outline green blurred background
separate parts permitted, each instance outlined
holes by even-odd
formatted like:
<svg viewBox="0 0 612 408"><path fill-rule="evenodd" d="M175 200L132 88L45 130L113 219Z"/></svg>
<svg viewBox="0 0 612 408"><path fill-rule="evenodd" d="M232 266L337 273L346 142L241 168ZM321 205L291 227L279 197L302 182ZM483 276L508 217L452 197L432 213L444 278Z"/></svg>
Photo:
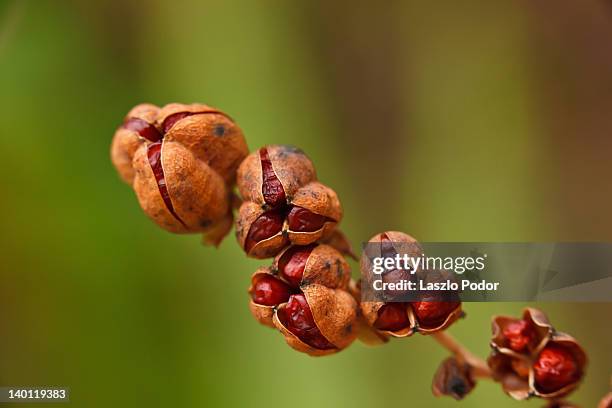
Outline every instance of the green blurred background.
<svg viewBox="0 0 612 408"><path fill-rule="evenodd" d="M299 144L316 163L320 179L337 190L345 208L343 227L355 246L384 229L404 230L424 241L612 241L612 113L612 3L601 0L422 2L412 1L362 5L347 1L122 1L5 1L0 1L0 149L3 178L0 205L0 385L54 385L71 387L72 407L199 406L309 407L326 406L455 406L453 399L435 399L430 392L431 375L447 353L422 335L373 349L357 343L338 355L315 359L290 350L279 333L257 324L247 309L249 276L262 262L246 259L231 236L217 250L201 246L197 236L174 236L156 227L142 213L131 189L120 181L108 158L111 135L130 107L140 102L206 102L231 114L245 131L251 150L268 143ZM570 399L591 408L607 390L612 369L611 323L612 304L541 304L557 327L581 339L591 358L586 381ZM482 357L487 355L491 314L519 314L524 304L465 304L469 317L453 326L449 331ZM461 405L475 407L542 406L542 401L514 402L493 383L483 382Z"/></svg>

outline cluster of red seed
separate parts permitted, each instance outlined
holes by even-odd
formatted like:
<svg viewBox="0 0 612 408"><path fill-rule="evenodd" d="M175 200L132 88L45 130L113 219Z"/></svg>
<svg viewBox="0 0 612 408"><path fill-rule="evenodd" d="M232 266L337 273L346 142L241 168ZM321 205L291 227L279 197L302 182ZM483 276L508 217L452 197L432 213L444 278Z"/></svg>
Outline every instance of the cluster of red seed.
<svg viewBox="0 0 612 408"><path fill-rule="evenodd" d="M462 313L460 300L450 301L440 295L425 293L418 301L408 302L394 302L370 301L361 303L361 309L364 317L369 324L385 336L400 337L406 337L418 332L422 334L431 334L445 329L460 317ZM411 256L420 256L422 252L419 243L412 237L401 232L389 231L375 235L370 239L369 245L378 248L377 255L384 257L393 257L400 251L411 252ZM384 282L397 282L402 279L411 279L410 271L401 270L385 271L382 277ZM361 261L362 277L365 281L372 277L370 260L367 256L363 256Z"/></svg>
<svg viewBox="0 0 612 408"><path fill-rule="evenodd" d="M351 270L340 252L324 242L332 244L343 242L335 228L342 217L342 210L336 192L317 181L313 164L302 151L290 146L266 146L248 156L238 168L237 185L243 201L236 222L237 240L248 256L259 258L277 257L271 267L261 268L253 275L251 287L251 310L260 323L277 328L284 334L289 346L312 355L324 355L340 350L352 342L356 336L355 325L357 304L348 291ZM342 250L347 245L337 246Z"/></svg>
<svg viewBox="0 0 612 408"><path fill-rule="evenodd" d="M206 105L169 104L161 108L150 104L140 104L131 110L115 134L111 148L111 159L124 181L132 186L145 213L162 228L175 233L204 233L205 242L218 244L229 231L233 222L234 186L236 182L242 199L236 222L236 234L239 243L248 256L256 258L275 258L272 266L260 268L253 274L249 291L251 297L250 308L258 322L279 329L291 347L311 355L325 355L339 351L351 344L360 329L363 340L372 333L377 342L388 337L406 337L414 333L431 334L445 329L461 316L461 302L444 300L433 294L412 302L362 302L358 308L359 291L351 280L350 269L343 255L351 254L349 243L336 228L342 217L342 209L335 191L318 181L313 164L301 150L288 146L266 146L247 156L248 150L242 131L228 115ZM543 313L535 309L526 309L523 318L496 317L493 322L492 353L488 361L494 377L513 398L524 399L534 395L555 400L571 392L583 377L587 355L571 336L554 330ZM466 365L449 358L438 372L438 395L446 394L446 387L457 398L462 398L475 384ZM394 254L396 243L418 244L415 239L404 233L391 231L375 235L369 242L380 245L380 254ZM385 273L382 280L395 281L407 277L408 271L395 270ZM369 270L368 258L363 256L361 270Z"/></svg>
<svg viewBox="0 0 612 408"><path fill-rule="evenodd" d="M544 398L555 399L566 395L575 389L583 376L586 359L586 355L578 343L571 336L554 330L544 313L536 309L528 308L521 319L501 316L493 318L493 336L491 344L493 351L488 361L494 377L509 395L517 399L525 399L534 395Z"/></svg>

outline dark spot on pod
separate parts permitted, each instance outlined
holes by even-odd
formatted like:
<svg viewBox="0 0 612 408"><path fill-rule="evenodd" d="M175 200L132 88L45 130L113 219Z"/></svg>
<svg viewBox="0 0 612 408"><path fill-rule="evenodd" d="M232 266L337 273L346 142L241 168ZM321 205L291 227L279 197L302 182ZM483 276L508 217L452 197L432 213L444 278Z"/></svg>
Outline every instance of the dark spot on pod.
<svg viewBox="0 0 612 408"><path fill-rule="evenodd" d="M216 125L214 129L214 134L219 137L223 136L225 133L225 127L222 125Z"/></svg>

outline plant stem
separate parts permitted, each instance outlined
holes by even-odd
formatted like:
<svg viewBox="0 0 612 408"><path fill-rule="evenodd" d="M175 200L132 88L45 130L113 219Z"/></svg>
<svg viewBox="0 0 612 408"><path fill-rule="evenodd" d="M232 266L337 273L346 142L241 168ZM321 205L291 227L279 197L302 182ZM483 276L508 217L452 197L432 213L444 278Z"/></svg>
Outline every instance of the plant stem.
<svg viewBox="0 0 612 408"><path fill-rule="evenodd" d="M433 334L432 337L441 345L449 351L461 362L465 362L470 367L471 373L474 378L491 378L491 372L486 362L473 354L461 344L453 337L445 331L441 331Z"/></svg>

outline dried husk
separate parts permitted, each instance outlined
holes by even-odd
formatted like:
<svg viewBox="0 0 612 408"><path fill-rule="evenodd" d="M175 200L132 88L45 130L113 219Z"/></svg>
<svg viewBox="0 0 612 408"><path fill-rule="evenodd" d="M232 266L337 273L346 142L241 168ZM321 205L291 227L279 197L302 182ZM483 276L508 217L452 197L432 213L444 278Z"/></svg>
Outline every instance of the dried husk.
<svg viewBox="0 0 612 408"><path fill-rule="evenodd" d="M503 334L504 327L510 323L519 320L513 317L497 316L492 319L492 339L491 343L492 353L488 360L494 380L500 382L504 391L517 400L523 400L533 396L550 399L557 399L565 396L572 392L579 384L583 376L587 361L586 353L575 339L571 336L554 330L547 317L542 311L534 308L525 308L522 318L530 323L536 334L535 345L527 348L527 352L517 352L507 347ZM537 388L533 366L540 352L550 343L557 343L572 353L579 369L578 377L575 381L551 393L543 392ZM523 377L516 373L516 366L524 366L527 374ZM524 362L518 365L516 361Z"/></svg>
<svg viewBox="0 0 612 408"><path fill-rule="evenodd" d="M528 378L523 378L514 371L512 364L513 359L520 361L521 359L530 365L531 362L524 357L519 355L514 357L494 350L486 361L491 369L494 380L501 383L503 389L508 395L517 400L524 400L530 397L531 395Z"/></svg>
<svg viewBox="0 0 612 408"><path fill-rule="evenodd" d="M218 110L202 104L168 104L161 109L151 104L139 104L127 114L126 119L138 118L154 126L163 137L161 158L166 186L176 217L169 210L161 195L147 156L147 147L152 143L134 131L126 129L123 125L116 131L111 147L111 158L122 179L134 188L142 208L149 217L164 229L177 233L203 232L203 243L218 245L231 228L233 215L230 206L230 194L237 167L249 152L241 130L229 117ZM178 120L164 135L163 122L171 115L183 112L196 113Z"/></svg>
<svg viewBox="0 0 612 408"><path fill-rule="evenodd" d="M461 400L472 391L476 384L471 375L469 365L464 362L460 362L456 357L449 357L442 362L435 373L432 383L432 391L435 397L445 396L449 396L457 400Z"/></svg>
<svg viewBox="0 0 612 408"><path fill-rule="evenodd" d="M320 242L328 245L334 248L344 255L358 261L358 259L348 239L344 233L339 229L335 228L331 234Z"/></svg>
<svg viewBox="0 0 612 408"><path fill-rule="evenodd" d="M257 321L262 324L273 328L275 327L273 323L273 317L275 313L276 307L272 306L257 304L251 299L249 303L249 307L251 312ZM279 278L271 270L269 267L261 267L251 276L251 285L248 290L249 294L251 294L253 290L253 286L258 276L263 275L270 275Z"/></svg>
<svg viewBox="0 0 612 408"><path fill-rule="evenodd" d="M303 151L295 147L286 145L271 145L262 147L267 150L272 167L284 190L286 198L289 201L300 187L312 181L316 180L316 172L312 163ZM246 157L239 166L237 172L237 185L242 198L246 201L251 201L256 203L261 206L266 206L262 191L262 168L259 153L259 149Z"/></svg>
<svg viewBox="0 0 612 408"><path fill-rule="evenodd" d="M159 191L158 185L148 160L145 145L138 149L134 158L134 167L136 171L133 186L142 208L148 216L160 226L169 231L177 233L188 233L205 231L226 216L229 206L227 188L221 177L203 162L196 159L191 152L178 143L163 141L162 146L162 164L169 196L176 213L184 223L184 225L169 211Z"/></svg>
<svg viewBox="0 0 612 408"><path fill-rule="evenodd" d="M215 222L208 228L203 232L202 239L202 244L218 247L222 241L229 233L234 223L234 218L233 211L230 209L226 215L226 216Z"/></svg>
<svg viewBox="0 0 612 408"><path fill-rule="evenodd" d="M133 158L138 148L145 143L143 138L139 136L137 132L124 128L122 124L116 131L111 144L111 160L121 177L127 184L132 185L135 173L133 166ZM149 123L154 124L159 108L154 105L145 103L136 106L126 115L126 119L133 118L139 118Z"/></svg>
<svg viewBox="0 0 612 408"><path fill-rule="evenodd" d="M305 286L316 283L331 288L340 288L347 289L351 274L350 267L342 255L342 254L330 246L323 244L319 244L313 248L306 262L304 269L300 286ZM277 255L274 261L274 268L278 271L278 264L283 255L292 247L288 247Z"/></svg>
<svg viewBox="0 0 612 408"><path fill-rule="evenodd" d="M319 182L311 182L300 188L295 195L290 201L292 205L304 208L316 214L326 217L330 221L326 221L320 229L312 232L301 232L289 230L287 231L290 241L298 245L307 245L330 236L337 224L341 221L343 213L340 202L335 191Z"/></svg>
<svg viewBox="0 0 612 408"><path fill-rule="evenodd" d="M166 140L179 142L192 152L198 159L204 161L214 170L220 174L227 183L232 183L235 179L237 167L248 154L248 148L242 131L229 117L220 111L207 105L197 104L186 105L180 104L170 104L163 107L159 113L157 123L160 128L163 124L165 119L175 113L188 112L193 113L193 115L182 118L173 125L164 136Z"/></svg>
<svg viewBox="0 0 612 408"><path fill-rule="evenodd" d="M246 252L245 243L252 225L262 214L266 212L262 207L250 201L244 201L240 207L236 221L236 237L241 248ZM247 256L260 259L270 258L275 256L288 244L288 240L286 236L283 232L284 226L276 235L258 242L247 252Z"/></svg>
<svg viewBox="0 0 612 408"><path fill-rule="evenodd" d="M368 324L362 312L360 307L357 311L358 314L356 322L358 338L361 342L369 346L377 346L388 342L389 337L381 333ZM348 288L350 293L358 304L361 305L361 281L355 281L351 279Z"/></svg>

